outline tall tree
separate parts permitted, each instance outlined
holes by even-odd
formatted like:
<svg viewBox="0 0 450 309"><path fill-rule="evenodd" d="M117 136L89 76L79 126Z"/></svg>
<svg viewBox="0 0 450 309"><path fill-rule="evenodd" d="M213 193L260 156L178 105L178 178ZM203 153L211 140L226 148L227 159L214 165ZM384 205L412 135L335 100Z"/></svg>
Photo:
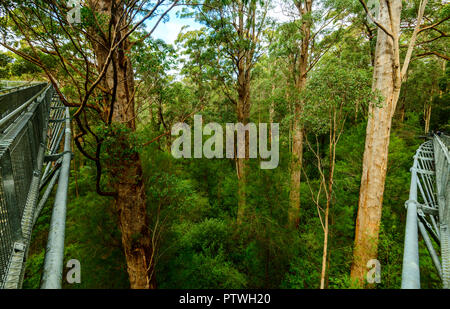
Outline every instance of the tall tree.
<svg viewBox="0 0 450 309"><path fill-rule="evenodd" d="M302 116L303 102L297 101L294 107L294 115L292 131L292 149L291 168L290 191L290 206L288 214L289 223L293 226L298 225L299 221L300 201L300 191L301 175L303 151L303 140L304 130L302 124ZM307 75L309 68L310 46L311 42L312 12L312 0L307 0L303 1L293 1L296 7L301 19L299 48L298 53L294 58L295 60L292 66L292 71L295 89L299 92L303 91L306 85Z"/></svg>
<svg viewBox="0 0 450 309"><path fill-rule="evenodd" d="M378 14L374 17L370 12L365 2L360 0L366 12L372 21L378 28L373 83L373 90L383 97L381 104L376 101L372 102L369 107L369 115L366 134L366 141L363 162L363 167L355 234L355 239L351 277L359 284L364 284L367 271L367 263L377 257L378 241L384 191L388 159L388 152L392 120L398 100L402 83L407 71L424 12L427 0L422 0L418 8L418 15L415 28L412 34L402 68L400 62L400 49L399 45L402 4L402 0L380 0Z"/></svg>
<svg viewBox="0 0 450 309"><path fill-rule="evenodd" d="M304 107L305 128L314 133L316 140L315 145L309 142L307 136L305 136L306 143L309 149L314 155L319 176L318 186L316 190L305 173L306 179L311 193L311 197L316 207L324 234L320 288L324 289L327 285L327 270L329 250L330 219L330 213L334 198L334 185L336 161L336 149L346 126L348 118L364 108L368 103L372 95L370 87L370 76L365 68L351 66L352 62L347 60L343 48L339 47L330 56L323 60L321 65L312 73L306 91L307 98ZM328 163L323 156L319 140L319 135L328 135ZM326 195L323 201L322 195Z"/></svg>
<svg viewBox="0 0 450 309"><path fill-rule="evenodd" d="M251 100L251 90L252 72L256 63L261 55L264 48L262 37L267 26L268 22L267 14L270 1L247 0L230 1L206 0L196 15L198 20L209 28L209 42L218 48L216 58L217 77L222 85L223 92L236 108L237 121L246 126L250 122ZM245 218L247 210L246 196L247 174L247 168L249 156L249 133L245 132L245 144L246 152L244 158L236 156L236 169L238 181L238 207L237 220L240 224Z"/></svg>
<svg viewBox="0 0 450 309"><path fill-rule="evenodd" d="M290 169L290 188L288 220L290 226L295 227L299 224L300 212L300 192L303 149L303 140L305 133L302 122L304 101L303 92L307 84L308 74L333 45L338 37L327 35L336 21L343 17L344 8L339 1L332 4L325 2L314 4L312 0L289 0L286 4L286 9L292 20L281 25L278 32L278 47L280 55L287 59L289 70L289 85L292 90L289 94L289 100L293 102L292 111L293 116L291 132L292 138L292 143Z"/></svg>

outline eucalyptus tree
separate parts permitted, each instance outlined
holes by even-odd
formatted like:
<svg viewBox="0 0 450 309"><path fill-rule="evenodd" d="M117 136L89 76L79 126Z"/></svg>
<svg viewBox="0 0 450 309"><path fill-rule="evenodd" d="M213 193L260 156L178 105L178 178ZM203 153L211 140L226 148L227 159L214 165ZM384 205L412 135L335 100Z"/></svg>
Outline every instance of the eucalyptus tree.
<svg viewBox="0 0 450 309"><path fill-rule="evenodd" d="M185 77L187 83L192 85L195 89L195 93L198 100L199 105L203 106L207 104L207 93L213 89L214 77L216 73L214 66L217 59L216 49L212 45L208 44L208 37L206 29L202 27L202 29L193 31L181 32L175 42L180 45L184 55L186 56L186 59L181 58L182 68L181 72Z"/></svg>
<svg viewBox="0 0 450 309"><path fill-rule="evenodd" d="M82 6L67 6L77 1L54 0L46 1L36 0L28 1L4 0L0 5L2 40L0 44L17 55L41 68L55 88L64 104L74 108L72 116L77 125L77 133L74 138L76 146L85 157L93 162L96 168L96 191L101 195L113 198L113 206L122 235L122 244L126 260L131 288L155 288L155 252L153 232L149 225L147 211L145 185L143 180L142 165L133 137L136 127L135 93L136 89L133 67L130 54L134 45L150 36L158 24L179 1L151 1L95 0L82 1ZM133 37L137 30L143 34L139 39ZM150 31L145 31L149 19L151 23ZM46 61L42 55L50 57L52 61ZM103 174L109 176L106 180L102 178ZM75 17L79 12L80 18Z"/></svg>
<svg viewBox="0 0 450 309"><path fill-rule="evenodd" d="M396 115L394 119L402 123L407 119L407 115L411 113L415 113L422 116L423 122L423 130L426 135L430 132L430 122L433 111L432 104L435 97L440 95L440 90L439 83L440 77L444 74L443 69L443 65L446 61L433 56L430 56L425 59L421 58L411 62L410 68L408 71L408 75L406 80L403 84L397 107Z"/></svg>
<svg viewBox="0 0 450 309"><path fill-rule="evenodd" d="M305 172L312 199L316 206L320 221L324 234L323 243L322 268L319 288L324 289L326 284L328 257L330 222L329 217L334 198L334 184L336 160L336 149L347 124L348 118L364 108L374 96L370 87L370 73L367 69L356 66L343 56L342 47L337 47L330 55L325 57L317 69L312 73L305 92L306 96L303 113L305 128L314 133L316 140L316 147L305 138L309 149L314 155L319 176L317 190L313 187ZM328 162L323 158L317 136L328 136Z"/></svg>
<svg viewBox="0 0 450 309"><path fill-rule="evenodd" d="M168 98L168 94L173 78L169 73L176 66L177 58L176 53L172 45L168 44L161 40L155 40L151 38L147 39L133 47L132 60L133 66L135 70L135 79L137 80L136 99L137 99L136 108L137 119L142 127L152 127L156 133L166 132L171 131L165 115L165 107L170 104Z"/></svg>
<svg viewBox="0 0 450 309"><path fill-rule="evenodd" d="M441 20L425 26L421 26L428 0L422 0L412 8L417 14L412 27L401 28L402 0L379 0L379 7L372 10L364 1L360 0L361 4L366 12L369 19L377 28L377 42L374 60L373 90L379 93L384 98L380 105L375 101L370 104L363 161L363 166L355 233L355 238L351 278L361 285L365 285L365 277L367 273L367 263L377 257L378 243L388 159L388 153L392 123L402 85L406 78L408 69L414 50L418 36L424 31L438 26L449 17L445 15ZM401 65L401 36L403 41L409 37L405 57Z"/></svg>
<svg viewBox="0 0 450 309"><path fill-rule="evenodd" d="M402 88L399 105L397 109L400 115L400 119L403 121L407 110L414 110L416 106L423 108L424 130L427 134L430 130L430 122L433 109L432 102L435 96L440 94L438 79L441 74L436 74L438 71L445 75L446 65L450 58L450 53L448 41L450 26L450 6L439 1L430 1L425 10L425 14L427 21L427 25L422 26L418 32L418 37L413 57L411 59L411 67L405 79L405 84ZM405 17L403 22L405 31L412 31L411 27L414 23L418 2L411 2L405 9ZM412 83L417 85L411 85L410 76L413 80ZM424 91L417 91L420 87ZM401 44L401 48L406 46Z"/></svg>
<svg viewBox="0 0 450 309"><path fill-rule="evenodd" d="M270 19L267 14L270 7L270 1L254 0L206 0L200 2L195 14L196 19L206 27L207 43L215 49L209 49L214 55L214 64L216 79L220 83L223 93L231 103L235 106L237 121L245 125L250 122L251 100L251 84L253 76L253 69L266 47L263 37L265 31L270 23ZM242 223L246 216L246 201L247 169L249 154L249 132L245 133L245 143L246 153L244 158L235 158L238 183L238 205L237 222Z"/></svg>
<svg viewBox="0 0 450 309"><path fill-rule="evenodd" d="M291 131L292 139L290 171L290 205L288 213L289 226L295 227L299 224L300 208L300 191L303 148L303 141L305 133L302 122L304 101L303 92L307 84L308 74L320 60L334 45L339 40L341 29L341 24L347 13L345 1L292 0L286 1L282 4L284 14L290 20L281 24L277 29L275 45L272 49L286 64L288 70L289 100L293 102L292 111L293 118Z"/></svg>

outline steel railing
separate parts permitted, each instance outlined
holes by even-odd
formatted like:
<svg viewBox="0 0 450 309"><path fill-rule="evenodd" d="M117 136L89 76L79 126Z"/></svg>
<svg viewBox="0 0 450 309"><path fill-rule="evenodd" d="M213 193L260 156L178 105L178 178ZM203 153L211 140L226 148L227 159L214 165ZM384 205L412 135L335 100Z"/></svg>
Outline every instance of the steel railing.
<svg viewBox="0 0 450 309"><path fill-rule="evenodd" d="M52 218L52 222L56 220L60 225L65 226L65 208L67 191L68 175L67 165L70 164L71 153L67 146L70 142L70 118L68 108L64 107L52 87L46 84L40 84L25 88L0 96L4 113L0 119L0 288L20 288L23 280L25 263L31 238L31 232L39 214L50 195L55 184L59 183L55 203L58 209L64 209L64 219L58 214ZM49 238L48 251L54 251L55 244ZM61 142L65 131L64 149L61 150ZM45 188L45 192L39 202L40 191ZM58 273L59 271L53 267L49 271ZM64 233L62 233L62 249L64 245ZM62 172L58 171L62 163L64 167ZM61 251L60 244L56 251ZM58 255L61 260L62 265L62 255Z"/></svg>
<svg viewBox="0 0 450 309"><path fill-rule="evenodd" d="M444 136L436 136L434 140L436 179L436 185L437 203L439 207L440 237L442 268L442 273L443 287L448 289L450 286L450 234L449 230L450 224L450 183L449 179L450 167L450 153L449 155L450 137L442 135Z"/></svg>
<svg viewBox="0 0 450 309"><path fill-rule="evenodd" d="M409 199L406 203L407 211L402 276L402 289L416 289L420 288L419 241L419 233L420 233L438 274L442 280L444 289L449 287L449 264L450 260L449 249L449 235L448 231L449 215L450 188L448 179L450 164L448 148L450 139L445 136L435 136L421 146L414 157L414 162L411 172L411 182Z"/></svg>
<svg viewBox="0 0 450 309"><path fill-rule="evenodd" d="M0 102L1 108L7 107L7 114L1 119L0 128L1 132L0 143L0 166L1 170L0 193L0 236L1 240L0 253L0 284L5 285L11 267L11 263L15 252L19 252L24 249L24 237L22 227L22 222L33 177L33 172L38 169L38 156L40 144L44 142L46 135L45 129L47 125L52 93L50 87L42 89L44 85L40 85L24 90L24 100L21 105L18 104L20 92L11 93L12 97L8 94L5 98L13 98L13 101L6 101Z"/></svg>
<svg viewBox="0 0 450 309"><path fill-rule="evenodd" d="M0 119L2 119L7 115L29 100L40 91L44 89L48 85L45 83L41 83L23 88L23 86L16 87L13 89L9 89L8 92L0 92Z"/></svg>

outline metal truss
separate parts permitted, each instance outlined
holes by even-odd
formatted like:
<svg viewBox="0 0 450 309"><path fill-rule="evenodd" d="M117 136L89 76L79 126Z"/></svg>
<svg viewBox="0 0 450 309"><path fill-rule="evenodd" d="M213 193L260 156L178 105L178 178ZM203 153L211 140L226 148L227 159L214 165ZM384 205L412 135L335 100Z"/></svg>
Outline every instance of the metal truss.
<svg viewBox="0 0 450 309"><path fill-rule="evenodd" d="M409 199L406 203L407 211L402 278L402 289L420 289L419 244L419 231L430 255L437 272L442 280L444 288L449 288L450 277L449 230L448 232L449 220L450 185L449 181L450 159L448 148L450 139L445 136L434 136L434 138L421 145L414 157L414 164L411 170L411 183Z"/></svg>

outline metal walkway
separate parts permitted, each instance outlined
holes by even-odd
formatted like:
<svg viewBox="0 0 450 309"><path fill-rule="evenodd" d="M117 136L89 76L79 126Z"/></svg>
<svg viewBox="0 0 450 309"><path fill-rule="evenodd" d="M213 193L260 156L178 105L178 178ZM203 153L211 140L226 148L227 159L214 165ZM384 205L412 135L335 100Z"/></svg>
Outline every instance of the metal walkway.
<svg viewBox="0 0 450 309"><path fill-rule="evenodd" d="M65 215L68 182L71 156L70 149L71 138L69 109L63 106L53 87L45 83L28 86L21 86L1 91L0 99L0 288L10 289L21 288L23 280L26 261L33 227L40 213L51 194L54 186L58 183L53 210L41 284L41 288L59 288L61 284L64 245Z"/></svg>
<svg viewBox="0 0 450 309"><path fill-rule="evenodd" d="M419 244L419 232L422 237L438 274L442 280L442 288L450 289L450 235L449 231L450 221L450 181L449 177L450 167L450 157L449 152L450 136L436 136L422 145L418 150L414 158L414 164L411 170L411 186L409 199L406 204L407 208L407 218L405 236L402 281L402 289L420 289Z"/></svg>

